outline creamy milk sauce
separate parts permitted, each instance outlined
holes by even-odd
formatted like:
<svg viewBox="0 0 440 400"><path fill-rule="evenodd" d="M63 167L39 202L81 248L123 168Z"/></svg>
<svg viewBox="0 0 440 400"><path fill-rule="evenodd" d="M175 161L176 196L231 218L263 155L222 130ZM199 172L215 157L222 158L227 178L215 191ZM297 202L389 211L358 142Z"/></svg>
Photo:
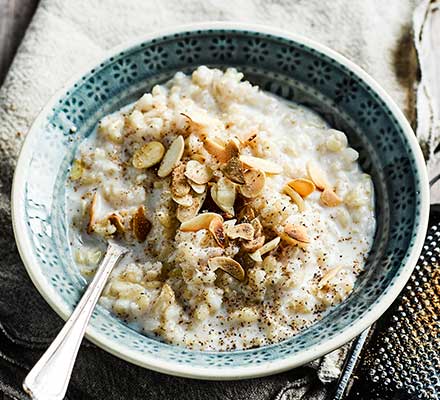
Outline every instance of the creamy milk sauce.
<svg viewBox="0 0 440 400"><path fill-rule="evenodd" d="M80 145L68 184L67 204L72 252L83 277L91 278L110 238L123 241L131 251L114 270L100 301L101 305L146 334L156 336L165 341L193 348L209 350L229 350L259 346L286 339L321 318L325 312L348 296L365 264L375 231L374 196L371 178L362 172L357 162L357 152L350 148L344 133L331 129L317 114L306 108L277 98L241 81L242 75L231 68L226 72L200 67L190 76L179 73L167 84L156 87L137 102L103 119L96 131ZM171 177L159 178L157 174L160 163L150 168L135 168L132 163L135 152L151 140L161 142L166 151L179 134L185 136L185 152L180 162L186 163L196 152L215 175L205 189L207 193L223 173L218 161L204 146L193 124L199 120L203 122L206 135L223 145L234 136L245 142L252 133L256 133L255 143L241 147L241 154L269 160L282 168L278 174L266 173L264 189L248 203L263 226L266 243L281 236L279 244L271 251L244 266L245 276L243 281L209 266L209 260L221 256L250 261L247 254L242 258L242 241L230 240L224 249L216 243L207 229L190 232L180 231L170 187ZM306 165L311 162L319 166L340 203L329 207L322 203L322 191L317 189L304 198L304 211L284 190L286 183L295 178L311 179ZM151 226L145 240L140 241L134 236L133 217L142 204L145 216ZM307 232L309 243L297 245L285 239L286 225L301 226ZM107 217L114 213L122 216L124 233L118 233ZM87 234L91 205L95 192L94 225ZM216 210L225 221L238 218ZM190 194L197 196L192 188Z"/></svg>

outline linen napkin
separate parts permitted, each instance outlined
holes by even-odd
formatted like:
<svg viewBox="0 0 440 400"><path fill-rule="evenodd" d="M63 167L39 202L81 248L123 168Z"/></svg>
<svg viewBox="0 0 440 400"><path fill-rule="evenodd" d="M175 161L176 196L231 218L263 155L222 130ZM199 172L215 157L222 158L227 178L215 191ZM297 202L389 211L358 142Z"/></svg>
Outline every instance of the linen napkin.
<svg viewBox="0 0 440 400"><path fill-rule="evenodd" d="M247 22L265 24L304 35L323 43L342 53L365 69L386 89L412 120L413 87L416 77L416 65L411 38L411 16L417 0L328 0L222 0L106 0L42 0L16 56L0 93L0 390L11 398L26 398L20 389L22 380L30 368L63 324L34 288L21 262L14 243L10 212L10 192L13 173L18 152L29 125L50 96L74 73L100 56L108 49L129 39L160 29L186 23L218 20ZM178 399L319 399L324 399L331 389L331 382L337 378L345 356L345 348L301 368L266 378L231 382L210 382L171 377L136 367L114 357L85 341L78 358L68 393L68 399Z"/></svg>

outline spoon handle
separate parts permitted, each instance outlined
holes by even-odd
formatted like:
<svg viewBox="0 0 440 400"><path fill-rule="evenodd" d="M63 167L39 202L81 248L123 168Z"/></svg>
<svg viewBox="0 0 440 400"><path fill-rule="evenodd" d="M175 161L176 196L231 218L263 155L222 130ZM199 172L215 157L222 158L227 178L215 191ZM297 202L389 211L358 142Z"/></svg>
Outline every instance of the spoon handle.
<svg viewBox="0 0 440 400"><path fill-rule="evenodd" d="M114 243L109 243L105 256L101 262L93 279L74 311L50 346L26 377L23 383L24 390L35 400L62 400L65 396L72 371L80 345L90 318L101 293L113 268L121 258L128 251L124 248Z"/></svg>

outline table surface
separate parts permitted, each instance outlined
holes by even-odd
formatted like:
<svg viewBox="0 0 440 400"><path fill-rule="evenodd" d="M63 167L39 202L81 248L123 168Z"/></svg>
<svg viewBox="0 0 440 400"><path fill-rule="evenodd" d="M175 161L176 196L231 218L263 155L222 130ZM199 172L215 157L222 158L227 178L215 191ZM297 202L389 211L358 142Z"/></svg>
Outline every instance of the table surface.
<svg viewBox="0 0 440 400"><path fill-rule="evenodd" d="M1 85L12 61L18 47L22 39L26 29L33 15L38 3L38 0L0 0L0 85Z"/></svg>

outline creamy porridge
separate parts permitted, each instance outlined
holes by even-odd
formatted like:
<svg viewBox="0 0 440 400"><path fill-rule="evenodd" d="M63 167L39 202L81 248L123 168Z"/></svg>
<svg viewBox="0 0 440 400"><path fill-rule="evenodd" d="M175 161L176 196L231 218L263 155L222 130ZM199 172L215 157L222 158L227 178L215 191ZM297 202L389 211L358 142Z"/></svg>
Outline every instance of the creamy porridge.
<svg viewBox="0 0 440 400"><path fill-rule="evenodd" d="M125 321L150 336L156 336L167 342L204 350L232 350L260 346L286 339L321 318L328 309L344 300L352 291L356 278L362 270L372 242L375 229L373 185L370 176L362 172L357 162L358 153L348 146L346 134L331 128L312 111L275 97L242 80L243 75L232 68L225 72L201 66L190 77L178 72L173 79L144 95L134 104L104 118L93 135L81 144L71 170L68 185L70 238L75 259L84 277L92 277L109 238L121 241L132 250L113 272L99 303Z"/></svg>

